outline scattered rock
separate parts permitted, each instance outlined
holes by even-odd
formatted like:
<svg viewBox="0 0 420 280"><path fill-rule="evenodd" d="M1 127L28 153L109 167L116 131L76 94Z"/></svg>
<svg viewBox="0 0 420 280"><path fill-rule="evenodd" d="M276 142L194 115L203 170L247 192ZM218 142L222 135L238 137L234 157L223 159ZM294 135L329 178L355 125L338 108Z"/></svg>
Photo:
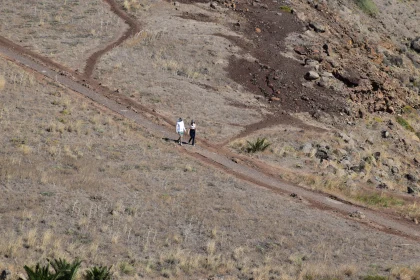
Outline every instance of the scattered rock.
<svg viewBox="0 0 420 280"><path fill-rule="evenodd" d="M232 157L231 160L236 163L240 163L240 160L238 158Z"/></svg>
<svg viewBox="0 0 420 280"><path fill-rule="evenodd" d="M322 78L323 77L330 78L334 77L332 73L324 71L324 72L321 73Z"/></svg>
<svg viewBox="0 0 420 280"><path fill-rule="evenodd" d="M390 135L389 132L384 130L384 131L381 132L383 138L389 138Z"/></svg>
<svg viewBox="0 0 420 280"><path fill-rule="evenodd" d="M350 167L350 170L354 171L352 172L360 173L363 169L359 166L361 165L356 165L358 166L354 166Z"/></svg>
<svg viewBox="0 0 420 280"><path fill-rule="evenodd" d="M320 33L324 33L326 30L326 29L323 25L313 22L312 21L309 25L309 27L313 29L316 32Z"/></svg>
<svg viewBox="0 0 420 280"><path fill-rule="evenodd" d="M388 189L389 188L387 184L382 182L383 183L381 183L376 187L379 189Z"/></svg>
<svg viewBox="0 0 420 280"><path fill-rule="evenodd" d="M365 142L371 145L375 144L374 143L374 140L372 136L370 136L369 138L368 136L368 140L367 138Z"/></svg>
<svg viewBox="0 0 420 280"><path fill-rule="evenodd" d="M396 166L392 166L391 169L391 173L394 174L398 174L399 172L399 168Z"/></svg>
<svg viewBox="0 0 420 280"><path fill-rule="evenodd" d="M331 83L331 82L330 78L325 77L321 77L321 79L317 82L318 86L326 88L330 87Z"/></svg>
<svg viewBox="0 0 420 280"><path fill-rule="evenodd" d="M294 198L296 198L300 200L301 200L300 196L299 195L295 193L291 193L290 196Z"/></svg>
<svg viewBox="0 0 420 280"><path fill-rule="evenodd" d="M346 150L339 148L334 151L334 152L337 156L342 157L344 157L348 155L348 152Z"/></svg>
<svg viewBox="0 0 420 280"><path fill-rule="evenodd" d="M315 80L320 78L319 74L317 72L313 71L310 71L306 73L305 78L305 79L310 80Z"/></svg>
<svg viewBox="0 0 420 280"><path fill-rule="evenodd" d="M355 87L359 85L361 81L361 79L359 75L354 71L349 69L345 70L339 70L334 72L334 76L339 80L341 81L349 87Z"/></svg>
<svg viewBox="0 0 420 280"><path fill-rule="evenodd" d="M353 212L350 215L350 217L361 219L365 219L366 218L365 213L364 215L361 211L357 210Z"/></svg>
<svg viewBox="0 0 420 280"><path fill-rule="evenodd" d="M18 274L17 276L17 280L27 280L27 278L22 274Z"/></svg>
<svg viewBox="0 0 420 280"><path fill-rule="evenodd" d="M320 162L323 162L323 160L328 160L329 158L328 150L325 148L320 148L322 147L318 148L315 154L315 157L320 159Z"/></svg>
<svg viewBox="0 0 420 280"><path fill-rule="evenodd" d="M414 40L412 40L411 44L411 48L417 52L420 53L420 37L415 38Z"/></svg>
<svg viewBox="0 0 420 280"><path fill-rule="evenodd" d="M315 67L319 67L319 62L317 60L311 59L305 59L305 64L306 66Z"/></svg>
<svg viewBox="0 0 420 280"><path fill-rule="evenodd" d="M268 5L266 4L261 3L256 1L255 1L251 4L255 7L258 7L266 9L268 9Z"/></svg>
<svg viewBox="0 0 420 280"><path fill-rule="evenodd" d="M302 152L307 156L309 156L310 155L313 148L312 144L311 143L307 143L302 146L301 147Z"/></svg>
<svg viewBox="0 0 420 280"><path fill-rule="evenodd" d="M301 55L305 55L308 54L308 49L306 47L302 46L296 46L295 48L294 46L294 50L297 54Z"/></svg>
<svg viewBox="0 0 420 280"><path fill-rule="evenodd" d="M5 269L5 271L4 269L0 275L0 280L6 280L10 279L11 272L9 270Z"/></svg>
<svg viewBox="0 0 420 280"><path fill-rule="evenodd" d="M339 132L338 134L338 138L339 137L344 140L344 142L348 143L351 139L349 136L342 132Z"/></svg>
<svg viewBox="0 0 420 280"><path fill-rule="evenodd" d="M211 2L210 5L211 8L214 9L218 9L218 6L216 2Z"/></svg>
<svg viewBox="0 0 420 280"><path fill-rule="evenodd" d="M417 182L417 177L415 175L411 174L406 174L405 177L408 181L413 182Z"/></svg>
<svg viewBox="0 0 420 280"><path fill-rule="evenodd" d="M384 60L384 64L389 66L394 65L392 66L402 67L404 63L403 64L403 60L401 56L397 55L390 54L386 52L386 54L385 52L386 58Z"/></svg>
<svg viewBox="0 0 420 280"><path fill-rule="evenodd" d="M420 192L420 188L419 187L414 185L411 185L407 187L407 193L410 194L418 194Z"/></svg>

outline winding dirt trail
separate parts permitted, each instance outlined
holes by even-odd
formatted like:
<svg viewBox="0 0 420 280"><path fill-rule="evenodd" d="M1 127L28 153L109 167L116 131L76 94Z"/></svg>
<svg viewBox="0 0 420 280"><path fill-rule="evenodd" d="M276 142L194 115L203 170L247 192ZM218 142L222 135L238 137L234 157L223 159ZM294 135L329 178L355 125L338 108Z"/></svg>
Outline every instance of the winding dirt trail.
<svg viewBox="0 0 420 280"><path fill-rule="evenodd" d="M117 4L112 0L104 0L110 7L111 11L120 17L130 27L126 31L117 41L113 42L100 50L99 50L94 53L87 59L83 74L86 78L90 78L92 75L96 64L102 55L121 44L126 40L131 37L140 32L140 26L138 22L132 18L119 8Z"/></svg>
<svg viewBox="0 0 420 280"><path fill-rule="evenodd" d="M283 181L276 177L274 171L262 163L252 159L242 158L242 163L236 163L231 160L233 156L238 157L220 146L201 141L200 147L176 147L185 155L215 167L238 178L252 183L262 188L267 189L276 194L287 196L294 194L295 199L299 199L305 205L326 211L326 214L337 215L345 219L356 221L370 228L384 232L400 236L416 241L420 241L420 226L389 213L384 213L346 202L335 198L331 198L328 194L311 191ZM0 55L5 58L29 70L40 74L90 99L97 104L115 112L133 121L147 130L153 135L164 139L176 139L173 129L173 123L169 120L164 118L157 113L119 93L113 92L109 89L101 86L99 82L90 79L88 73L92 73L96 62L104 53L131 36L139 31L139 25L121 10L117 6L112 0L105 0L117 15L121 15L126 22L131 22L130 27L118 41L110 44L100 51L91 56L91 62L86 64L90 67L82 76L48 59L30 51L6 39L0 37ZM361 211L366 215L366 219L358 219L350 218L349 214L356 211ZM151 121L150 115L159 120L162 125Z"/></svg>

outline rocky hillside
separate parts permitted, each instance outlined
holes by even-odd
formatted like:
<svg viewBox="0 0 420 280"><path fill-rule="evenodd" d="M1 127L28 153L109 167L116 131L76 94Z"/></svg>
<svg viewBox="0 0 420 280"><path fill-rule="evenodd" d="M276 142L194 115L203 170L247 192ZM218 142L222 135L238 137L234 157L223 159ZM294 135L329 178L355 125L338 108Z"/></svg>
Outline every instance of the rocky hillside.
<svg viewBox="0 0 420 280"><path fill-rule="evenodd" d="M401 113L404 107L408 105L415 108L419 107L420 79L420 27L418 23L420 8L418 1L386 1L359 0L355 1L298 1L294 2L296 14L306 25L307 29L301 37L301 42L297 43L294 49L307 64L314 65L320 74L326 71L332 74L336 79L321 78L315 80L319 86L332 87L337 91L345 91L352 101L352 105L363 111L374 112ZM310 74L309 79L317 78L317 74Z"/></svg>

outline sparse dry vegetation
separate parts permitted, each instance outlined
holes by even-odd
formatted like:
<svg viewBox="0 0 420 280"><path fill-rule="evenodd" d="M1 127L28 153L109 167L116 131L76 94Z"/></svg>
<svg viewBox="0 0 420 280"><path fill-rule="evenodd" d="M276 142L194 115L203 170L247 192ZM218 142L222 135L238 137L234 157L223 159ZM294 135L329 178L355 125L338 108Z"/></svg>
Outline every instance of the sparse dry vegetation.
<svg viewBox="0 0 420 280"><path fill-rule="evenodd" d="M15 279L19 273L53 272L45 265L72 265L61 260L75 260L72 264L83 271L86 279L138 279L296 279L301 280L332 279L420 279L419 259L420 245L405 238L375 230L361 223L309 207L306 201L283 196L234 177L188 156L177 145L154 136L135 123L86 99L56 83L0 57L0 124L2 149L0 153L0 271L7 268ZM232 56L255 62L254 58L234 43L236 39L249 43L233 31L246 25L240 19L219 10L215 14L207 6L137 0L118 0L119 6L143 24L143 30L106 54L96 67L94 78L110 88L170 118L181 115L185 120L197 119L199 137L213 143L229 142L248 125L259 121L270 107L228 77L226 68ZM420 208L416 200L405 200L408 185L415 190L420 130L418 113L413 107L405 106L396 118L382 113L361 118L353 118L339 130L330 124L298 115L294 116L313 125L303 129L289 125L269 126L227 144L231 150L262 164L278 177L303 187L332 194L375 209L391 209L417 224L420 219ZM88 55L105 43L115 40L124 30L124 24L103 1L39 1L30 5L23 2L6 0L0 4L2 8L0 34L74 69L81 69ZM358 1L359 6L369 15L381 13L373 1ZM295 8L276 3L276 11L290 13ZM190 20L193 15L206 20ZM55 264L45 260L56 259Z"/></svg>
<svg viewBox="0 0 420 280"><path fill-rule="evenodd" d="M81 258L83 267L95 265L111 265L116 278L130 279L140 274L149 277L188 278L203 275L217 274L235 278L241 275L253 275L260 278L304 279L305 275L321 275L310 265L319 262L327 263L333 259L347 259L342 246L352 246L350 241L342 243L352 231L339 232L346 226L337 218L331 217L328 227L334 233L326 248L303 241L315 234L316 225L309 214L299 215L300 204L278 203L282 198L254 188L243 182L185 159L164 142L143 134L139 127L116 116L108 118L113 113L101 111L56 85L33 79L32 88L36 95L24 90L27 84L17 82L8 84L4 89L1 125L2 130L12 134L2 134L5 145L1 159L1 175L4 191L3 196L12 212L0 214L4 226L1 230L0 253L8 257L1 264L17 274L23 266L45 258ZM61 124L63 119L66 123L80 122L79 132L50 130L51 124ZM7 79L17 73L23 76L31 75L2 60L0 65ZM62 106L51 105L51 98L72 108L71 114L62 115ZM364 272L360 262L354 258L356 268L347 268L346 274ZM32 152L24 155L19 150L22 143L31 147ZM309 258L288 262L290 255L301 256L310 254ZM12 208L20 202L19 196L26 199L25 207L18 209ZM365 237L373 243L377 236L370 236L367 231ZM282 220L278 220L278 213L282 213ZM260 205L270 206L263 209Z"/></svg>
<svg viewBox="0 0 420 280"><path fill-rule="evenodd" d="M2 24L0 27L1 34L11 40L30 47L30 49L74 69L82 70L87 59L91 51L99 47L103 44L115 39L125 27L124 22L116 15L111 12L108 5L99 0L86 1L72 0L65 0L61 1L49 0L36 1L29 5L25 2L9 0L3 0L1 4L2 10Z"/></svg>

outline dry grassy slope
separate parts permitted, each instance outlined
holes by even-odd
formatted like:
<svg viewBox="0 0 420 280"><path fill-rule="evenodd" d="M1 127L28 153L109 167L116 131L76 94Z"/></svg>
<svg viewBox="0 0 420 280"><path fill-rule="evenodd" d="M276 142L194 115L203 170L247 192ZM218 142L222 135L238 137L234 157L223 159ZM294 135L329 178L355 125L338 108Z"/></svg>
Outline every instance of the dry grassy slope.
<svg viewBox="0 0 420 280"><path fill-rule="evenodd" d="M1 193L0 218L2 224L0 244L0 267L9 269L16 275L24 264L31 264L48 257L83 258L86 265L99 264L113 265L117 278L128 279L144 277L196 278L202 276L216 275L234 279L240 277L303 279L308 275L318 278L327 275L336 275L350 279L366 273L375 274L397 265L413 265L418 262L418 244L407 244L405 239L372 231L354 222L324 215L321 211L307 208L298 202L277 196L202 165L181 155L175 147L145 134L142 130L108 111L94 106L74 93L61 88L52 82L43 80L4 60L0 60L1 86L1 116L0 120L2 149L0 156ZM391 272L396 275L402 273L396 268Z"/></svg>
<svg viewBox="0 0 420 280"><path fill-rule="evenodd" d="M95 49L117 38L123 30L127 27L121 19L110 11L109 6L100 0L83 1L79 0L62 0L58 1L52 0L33 1L27 0L21 1L3 0L0 5L1 9L0 20L0 31L3 36L29 49L52 59L70 68L82 71L86 60Z"/></svg>
<svg viewBox="0 0 420 280"><path fill-rule="evenodd" d="M144 8L133 11L133 15L142 23L142 32L122 45L114 49L102 58L97 68L96 77L112 88L118 88L122 92L129 95L134 99L157 110L161 114L166 116L175 121L179 116L188 120L195 119L199 127L200 136L213 142L221 142L233 136L241 131L243 126L262 120L262 113L266 113L266 105L260 103L255 99L239 85L229 79L225 70L231 55L240 56L242 51L225 38L218 35L231 36L240 36L226 28L227 24L233 24L234 20L224 13L212 13L206 5L202 7L189 5L175 6L166 2L155 2ZM188 15L199 15L205 22L183 18Z"/></svg>
<svg viewBox="0 0 420 280"><path fill-rule="evenodd" d="M22 271L23 264L31 264L48 257L80 257L85 260L84 265L99 264L113 264L116 275L122 279L167 277L181 279L213 276L226 278L285 279L317 279L335 276L340 279L355 279L360 275L388 274L395 278L418 276L415 265L419 263L419 245L409 243L404 239L373 231L351 221L343 220L306 207L298 202L276 196L188 159L173 146L147 135L138 127L96 106L49 81L42 80L5 61L0 59L0 122L2 149L0 153L0 222L0 269L7 267L14 273ZM206 113L223 112L240 124L258 120L265 107L250 103L254 116L248 117L248 110L223 107L224 101L210 90L200 93L212 100ZM151 53L147 46L160 38L151 29L143 42L142 34L128 43L115 59L126 59L135 53L128 47L143 51L144 58ZM178 77L155 57L156 70L148 78L151 83L163 83L161 73L167 73L167 80ZM222 64L208 69L216 77L216 89L219 85L217 81L228 83L221 69L228 53L216 53ZM218 119L212 123L207 124L210 138L215 141L226 126ZM248 100L248 95L234 84L227 91L227 99ZM170 69L187 70L191 63L187 56L175 59L168 55L175 63ZM208 83L200 75L194 79L186 75L175 88L187 86L185 80L194 83ZM170 95L156 91L167 104L172 104ZM211 36L208 40L217 42L229 48L227 41ZM187 113L189 108L181 103L173 106ZM144 2L143 8L153 11L153 3ZM399 269L395 266L412 266L412 269ZM116 67L102 64L104 70ZM124 72L116 66L121 79ZM177 115L180 111L174 110L169 115ZM184 22L187 28L194 23ZM176 68L183 62L185 68ZM194 12L203 10L193 7ZM192 92L200 90L193 86ZM64 1L69 4L78 2Z"/></svg>
<svg viewBox="0 0 420 280"><path fill-rule="evenodd" d="M416 92L420 73L412 61L412 57L420 58L415 52L407 47L410 38L414 38L419 31L418 14L420 7L417 1L374 1L378 8L378 14L374 17L368 16L351 1L298 1L291 3L298 17L307 24L308 28L301 34L296 33L290 34L286 40L285 55L293 58L301 63L308 57L320 60L318 72L341 72L348 69L356 70L355 77L359 75L369 82L376 80L382 85L379 91L366 90L362 87L350 88L336 78L328 78L326 84L340 92L345 92L349 95L348 111L338 116L331 116L320 111L315 119L305 113L294 115L309 124L328 129L320 132L299 129L285 125L257 131L245 138L237 140L229 145L238 152L243 153L248 141L253 141L258 137L266 137L271 146L266 152L255 157L274 166L288 167L290 172L282 173L283 177L306 186L344 195L357 200L367 202L373 206L397 204L403 203L396 201L372 201L363 193L365 188L373 190L383 186L385 195L401 194L406 193L409 186L418 186L418 182L412 182L406 179L407 173L419 177L418 166L416 162L419 158L420 144L416 132L420 131L418 110L414 109L419 104L419 97ZM418 219L420 212L416 205L409 202L398 210L404 216ZM330 160L322 163L315 156L318 146L329 147ZM299 55L293 50L297 46L304 46L314 53L308 55ZM311 22L324 27L326 33L318 33L308 26ZM394 114L383 112L384 104L391 104L395 110ZM404 63L398 67L390 62L394 56L402 59ZM382 138L383 131L389 131L390 138ZM362 164L366 164L366 168L361 171L355 171ZM323 49L324 44L328 44L329 56ZM371 113L367 111L379 107L379 112ZM372 160L375 153L380 153L380 157ZM404 120L411 126L400 125ZM309 84L302 77L302 83ZM361 118L359 110L364 113ZM353 99L353 94L359 97ZM312 86L316 86L317 80Z"/></svg>

